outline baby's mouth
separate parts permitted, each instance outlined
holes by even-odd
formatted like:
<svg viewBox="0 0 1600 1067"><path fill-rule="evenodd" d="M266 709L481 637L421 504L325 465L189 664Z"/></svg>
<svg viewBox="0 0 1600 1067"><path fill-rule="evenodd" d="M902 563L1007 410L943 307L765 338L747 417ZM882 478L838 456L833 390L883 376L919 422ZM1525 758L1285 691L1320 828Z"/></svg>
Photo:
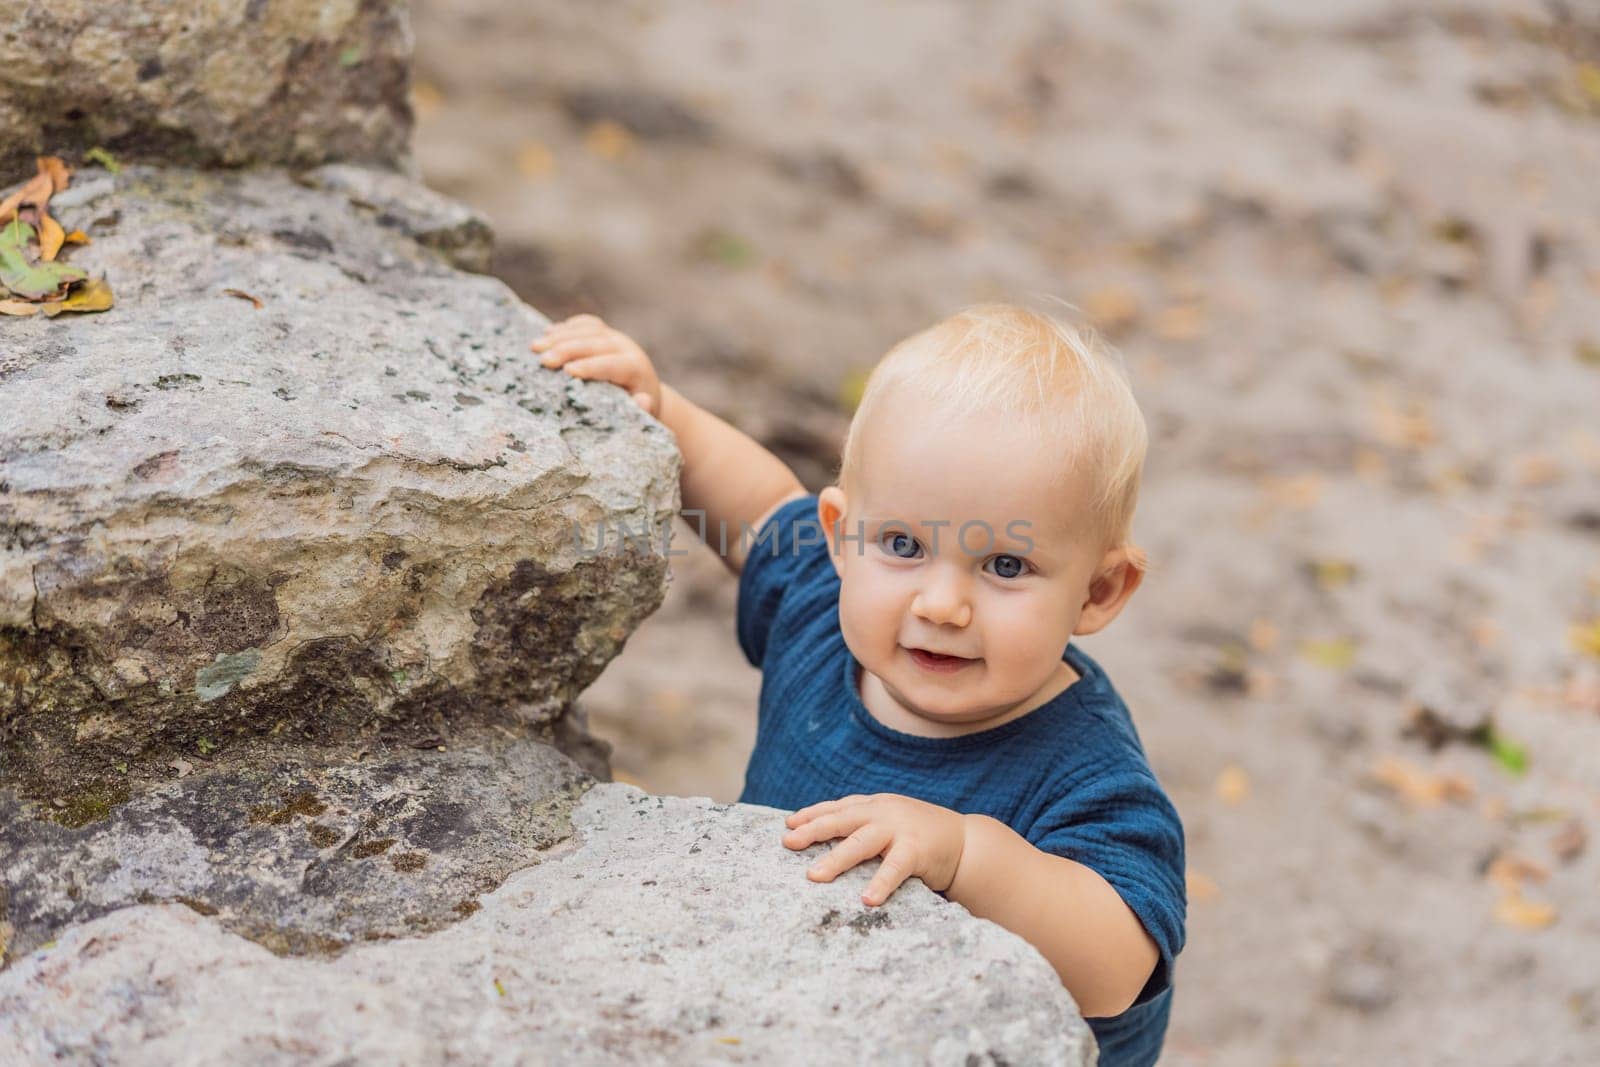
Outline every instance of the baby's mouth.
<svg viewBox="0 0 1600 1067"><path fill-rule="evenodd" d="M924 669L936 673L953 673L980 662L978 658L969 658L943 654L915 648L907 648L906 650L915 663Z"/></svg>

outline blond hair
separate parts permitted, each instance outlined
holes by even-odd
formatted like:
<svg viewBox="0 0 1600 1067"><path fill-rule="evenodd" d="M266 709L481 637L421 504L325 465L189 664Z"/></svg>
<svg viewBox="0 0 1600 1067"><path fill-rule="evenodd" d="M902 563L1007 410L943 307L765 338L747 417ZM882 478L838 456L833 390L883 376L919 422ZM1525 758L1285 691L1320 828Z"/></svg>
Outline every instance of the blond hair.
<svg viewBox="0 0 1600 1067"><path fill-rule="evenodd" d="M1087 471L1097 484L1093 502L1099 532L1108 547L1127 548L1135 566L1142 570L1148 565L1145 555L1129 541L1149 434L1119 357L1093 333L1046 314L1011 304L987 303L969 307L897 343L871 372L846 436L840 466L840 483L847 486L861 464L863 429L895 394L909 391L951 414L983 412L1010 419L1025 419L1061 445L1066 474Z"/></svg>

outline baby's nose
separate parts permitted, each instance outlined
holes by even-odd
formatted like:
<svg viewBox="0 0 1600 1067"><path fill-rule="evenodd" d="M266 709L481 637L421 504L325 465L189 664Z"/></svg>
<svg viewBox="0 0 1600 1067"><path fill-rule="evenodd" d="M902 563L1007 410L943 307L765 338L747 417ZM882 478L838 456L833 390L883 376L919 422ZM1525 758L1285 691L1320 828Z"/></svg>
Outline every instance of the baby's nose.
<svg viewBox="0 0 1600 1067"><path fill-rule="evenodd" d="M941 625L967 626L971 622L972 609L958 582L944 581L930 584L922 589L914 599L912 606L913 613L930 622Z"/></svg>

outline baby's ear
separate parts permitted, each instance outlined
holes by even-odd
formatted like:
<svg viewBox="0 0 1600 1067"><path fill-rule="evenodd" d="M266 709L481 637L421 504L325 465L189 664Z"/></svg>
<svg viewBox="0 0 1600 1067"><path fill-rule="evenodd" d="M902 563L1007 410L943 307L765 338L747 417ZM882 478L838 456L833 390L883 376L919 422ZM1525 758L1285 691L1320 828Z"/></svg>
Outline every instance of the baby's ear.
<svg viewBox="0 0 1600 1067"><path fill-rule="evenodd" d="M1135 546L1125 545L1107 551L1092 577L1074 634L1082 636L1095 633L1104 628L1118 615L1142 582L1145 573L1142 554Z"/></svg>
<svg viewBox="0 0 1600 1067"><path fill-rule="evenodd" d="M830 560L837 574L842 578L842 562L840 554L839 534L847 509L847 499L842 489L836 485L830 485L819 492L818 505L818 519L828 546Z"/></svg>

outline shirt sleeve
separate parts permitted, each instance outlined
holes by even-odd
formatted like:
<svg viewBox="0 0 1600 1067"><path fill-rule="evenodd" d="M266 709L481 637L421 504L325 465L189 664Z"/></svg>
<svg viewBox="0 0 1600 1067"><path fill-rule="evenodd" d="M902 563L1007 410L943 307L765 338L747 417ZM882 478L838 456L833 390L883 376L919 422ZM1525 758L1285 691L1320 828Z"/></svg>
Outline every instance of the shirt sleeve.
<svg viewBox="0 0 1600 1067"><path fill-rule="evenodd" d="M740 645L749 662L756 667L763 666L771 624L781 610L785 594L794 589L807 561L815 558L817 546L824 543L822 528L817 516L818 496L812 494L789 501L779 508L751 538L739 581L736 626Z"/></svg>
<svg viewBox="0 0 1600 1067"><path fill-rule="evenodd" d="M1186 892L1183 830L1178 814L1141 756L1137 767L1120 768L1084 782L1078 781L1048 808L1026 837L1041 851L1071 859L1094 870L1110 884L1139 919L1158 948L1159 960L1133 1006L1149 1002L1171 986L1173 963L1185 940Z"/></svg>

